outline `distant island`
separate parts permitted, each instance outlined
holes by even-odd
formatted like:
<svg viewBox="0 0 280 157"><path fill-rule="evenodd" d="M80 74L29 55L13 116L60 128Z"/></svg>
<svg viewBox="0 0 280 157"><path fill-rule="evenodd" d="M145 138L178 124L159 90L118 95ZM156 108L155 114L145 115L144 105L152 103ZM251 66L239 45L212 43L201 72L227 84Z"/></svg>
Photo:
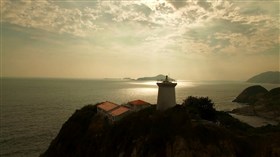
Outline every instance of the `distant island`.
<svg viewBox="0 0 280 157"><path fill-rule="evenodd" d="M267 71L269 72L265 72L252 77L253 78L248 79L247 82L256 83L264 83L279 84L280 82L280 72L278 71Z"/></svg>
<svg viewBox="0 0 280 157"><path fill-rule="evenodd" d="M166 75L159 74L159 75L151 77L141 77L136 80L140 80L143 81L141 80L146 81L154 81L165 80L166 76ZM169 77L167 78L171 81L175 81L175 79Z"/></svg>
<svg viewBox="0 0 280 157"><path fill-rule="evenodd" d="M122 79L125 80L129 80L127 81L136 80L134 79L129 77L126 77Z"/></svg>

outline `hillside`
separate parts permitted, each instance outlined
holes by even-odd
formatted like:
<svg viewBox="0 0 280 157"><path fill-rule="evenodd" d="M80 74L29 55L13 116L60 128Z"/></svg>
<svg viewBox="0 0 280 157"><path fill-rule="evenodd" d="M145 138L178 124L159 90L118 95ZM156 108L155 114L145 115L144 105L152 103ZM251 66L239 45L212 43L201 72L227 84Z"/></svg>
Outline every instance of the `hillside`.
<svg viewBox="0 0 280 157"><path fill-rule="evenodd" d="M265 88L259 85L253 85L255 86L251 86L242 91L233 101L233 102L244 103L253 103L255 102L262 97L268 92Z"/></svg>
<svg viewBox="0 0 280 157"><path fill-rule="evenodd" d="M247 106L233 110L232 113L235 113L245 115L254 116L258 116L274 120L280 122L280 87L272 89L268 91L264 88L262 86L256 85L257 86L252 86L247 88L239 94L235 100L232 100L235 102L246 103L250 106Z"/></svg>
<svg viewBox="0 0 280 157"><path fill-rule="evenodd" d="M253 78L248 79L247 82L256 83L268 83L279 84L280 82L280 72L278 71L267 71L269 72L265 72L252 77Z"/></svg>
<svg viewBox="0 0 280 157"><path fill-rule="evenodd" d="M280 126L273 127L269 126L255 129L233 118L225 112L218 112L211 109L213 104L207 99L199 99L192 97L180 105L176 106L163 112L157 111L154 106L135 113L128 116L115 124L111 124L105 119L97 113L95 105L88 105L75 112L62 127L58 135L51 143L47 150L41 157L89 157L93 156L98 157L185 157L204 157L208 156L223 157L236 157L240 156L253 157L263 157L268 156L275 157L280 155ZM211 104L206 106L202 104L197 107L197 103L205 102ZM205 120L210 117L211 121ZM218 120L219 124L215 124Z"/></svg>
<svg viewBox="0 0 280 157"><path fill-rule="evenodd" d="M166 76L161 74L159 74L159 75L151 77L141 77L136 80L150 81L154 81L165 80ZM172 78L168 77L169 80L172 81L176 81Z"/></svg>

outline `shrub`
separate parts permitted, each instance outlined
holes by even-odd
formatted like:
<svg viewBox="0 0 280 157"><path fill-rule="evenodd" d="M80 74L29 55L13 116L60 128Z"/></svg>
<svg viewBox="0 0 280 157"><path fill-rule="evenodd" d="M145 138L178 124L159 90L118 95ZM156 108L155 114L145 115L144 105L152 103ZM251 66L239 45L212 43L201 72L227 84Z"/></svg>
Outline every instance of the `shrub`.
<svg viewBox="0 0 280 157"><path fill-rule="evenodd" d="M210 99L207 97L196 97L190 96L186 99L185 99L182 105L186 107L187 110L189 110L190 114L198 114L199 117L206 120L212 121L216 121L216 110L214 108L214 104L211 99Z"/></svg>

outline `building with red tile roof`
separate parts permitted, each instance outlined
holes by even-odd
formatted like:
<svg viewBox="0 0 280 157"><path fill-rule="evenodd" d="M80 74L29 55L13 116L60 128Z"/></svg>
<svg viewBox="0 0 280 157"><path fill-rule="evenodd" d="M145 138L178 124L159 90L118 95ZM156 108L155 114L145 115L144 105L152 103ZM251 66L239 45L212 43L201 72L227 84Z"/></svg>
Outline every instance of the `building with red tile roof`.
<svg viewBox="0 0 280 157"><path fill-rule="evenodd" d="M98 113L106 117L108 117L108 119L112 122L118 121L119 120L125 116L131 112L129 111L131 111L129 107L123 106L107 101L102 103L98 105L97 104L97 109Z"/></svg>
<svg viewBox="0 0 280 157"><path fill-rule="evenodd" d="M128 107L124 106L119 106L119 107L115 109L108 113L109 116L107 117L113 122L117 121L121 119L130 113L130 109Z"/></svg>
<svg viewBox="0 0 280 157"><path fill-rule="evenodd" d="M136 100L128 102L127 106L131 108L131 110L136 111L138 111L145 108L150 106L151 104L142 100Z"/></svg>
<svg viewBox="0 0 280 157"><path fill-rule="evenodd" d="M109 114L113 116L118 116L130 110L130 109L124 106L121 106L116 109L111 111Z"/></svg>
<svg viewBox="0 0 280 157"><path fill-rule="evenodd" d="M107 114L108 113L113 110L119 107L120 106L116 104L108 101L102 103L98 105L97 104L97 109L98 113L102 114L106 116Z"/></svg>

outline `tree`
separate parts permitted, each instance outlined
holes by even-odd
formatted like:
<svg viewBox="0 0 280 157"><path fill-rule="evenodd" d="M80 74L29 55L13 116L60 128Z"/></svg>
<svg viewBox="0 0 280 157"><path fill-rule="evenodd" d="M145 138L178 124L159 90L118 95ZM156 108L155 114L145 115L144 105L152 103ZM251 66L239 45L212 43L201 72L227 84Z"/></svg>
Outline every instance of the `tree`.
<svg viewBox="0 0 280 157"><path fill-rule="evenodd" d="M214 104L211 99L210 99L207 97L196 97L190 96L186 99L185 99L182 105L186 107L187 111L188 109L191 114L198 114L200 118L207 120L214 121L216 121L216 110L214 108Z"/></svg>

